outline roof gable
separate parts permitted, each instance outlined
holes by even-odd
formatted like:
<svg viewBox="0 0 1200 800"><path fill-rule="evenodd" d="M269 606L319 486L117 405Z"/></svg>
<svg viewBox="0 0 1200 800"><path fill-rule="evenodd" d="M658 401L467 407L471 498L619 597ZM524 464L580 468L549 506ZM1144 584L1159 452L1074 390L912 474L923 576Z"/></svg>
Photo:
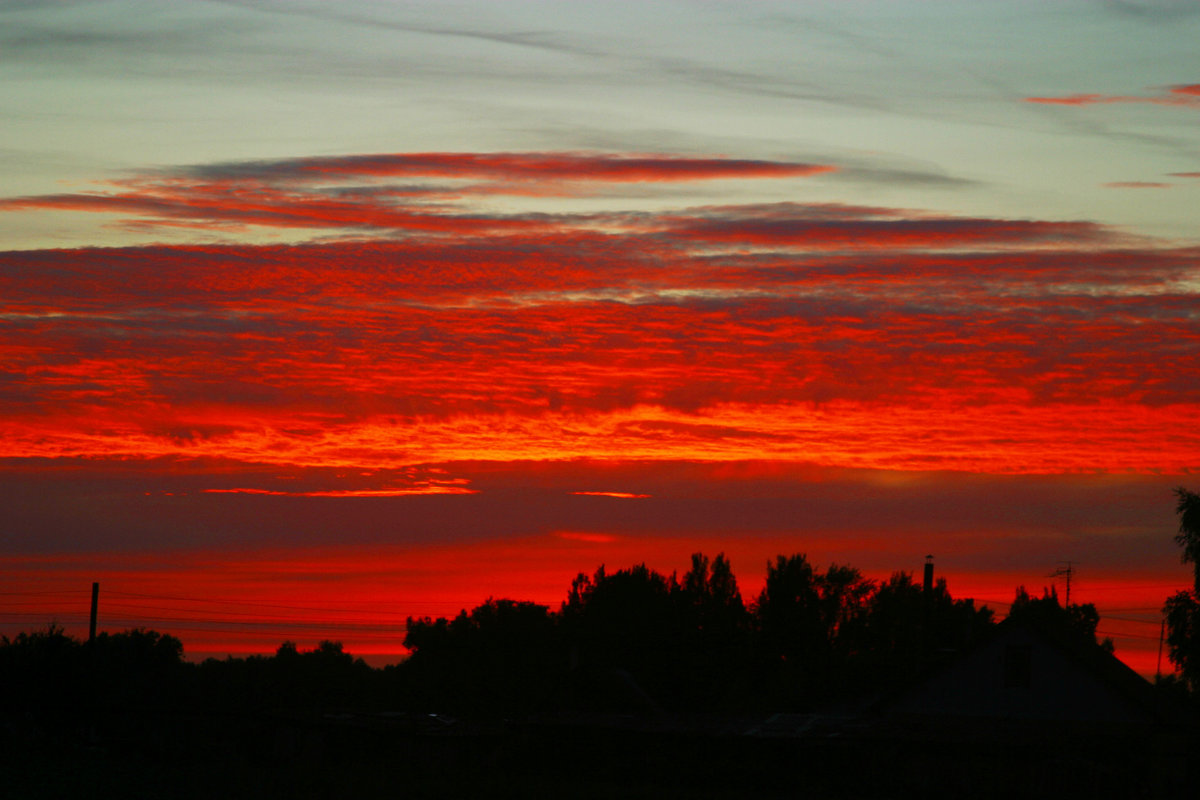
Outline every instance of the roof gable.
<svg viewBox="0 0 1200 800"><path fill-rule="evenodd" d="M1161 719L1161 704L1152 686L1109 652L1067 629L1050 630L1029 620L1009 619L997 626L994 635L971 650L878 703L877 709L886 713L1009 719L1093 722L1150 722Z"/></svg>

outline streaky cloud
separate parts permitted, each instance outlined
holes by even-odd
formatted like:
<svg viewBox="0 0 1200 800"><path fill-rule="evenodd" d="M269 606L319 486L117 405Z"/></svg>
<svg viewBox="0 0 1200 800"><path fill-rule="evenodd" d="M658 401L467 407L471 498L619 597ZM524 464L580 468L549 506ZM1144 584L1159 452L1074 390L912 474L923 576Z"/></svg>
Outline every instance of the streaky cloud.
<svg viewBox="0 0 1200 800"><path fill-rule="evenodd" d="M630 182L707 180L725 178L763 178L811 175L835 170L832 165L742 159L644 154L556 152L475 153L406 153L359 155L218 164L188 168L186 173L205 178L256 178L303 181L329 177L374 176L419 176L426 177L601 181Z"/></svg>
<svg viewBox="0 0 1200 800"><path fill-rule="evenodd" d="M1110 95L1097 93L1077 94L1059 96L1025 97L1025 102L1054 105L1079 106L1110 104L1147 104L1200 109L1200 84L1182 84L1166 87L1166 93L1155 95Z"/></svg>
<svg viewBox="0 0 1200 800"><path fill-rule="evenodd" d="M252 494L293 497L323 497L338 498L361 497L399 497L417 495L474 494L478 491L465 487L436 485L438 486L380 489L290 491L253 488L205 489L203 493L214 494Z"/></svg>
<svg viewBox="0 0 1200 800"><path fill-rule="evenodd" d="M1123 15L1149 22L1166 24L1184 18L1200 14L1200 6L1189 0L1104 0L1104 6Z"/></svg>

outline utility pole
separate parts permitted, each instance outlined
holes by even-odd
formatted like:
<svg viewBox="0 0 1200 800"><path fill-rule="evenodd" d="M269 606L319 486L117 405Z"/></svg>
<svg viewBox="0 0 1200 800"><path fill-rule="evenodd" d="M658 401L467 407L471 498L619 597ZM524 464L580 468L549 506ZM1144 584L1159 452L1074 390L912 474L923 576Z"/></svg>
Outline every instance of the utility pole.
<svg viewBox="0 0 1200 800"><path fill-rule="evenodd" d="M1063 561L1058 564L1066 564L1066 566L1057 568L1055 572L1051 573L1050 577L1065 577L1066 586L1064 608L1069 607L1070 603L1071 579L1074 571L1072 561Z"/></svg>
<svg viewBox="0 0 1200 800"><path fill-rule="evenodd" d="M1161 622L1160 631L1160 638L1158 650L1156 673L1156 683L1160 681L1162 677L1161 666L1162 655L1165 632L1166 617L1164 616Z"/></svg>
<svg viewBox="0 0 1200 800"><path fill-rule="evenodd" d="M91 643L95 640L97 625L99 585L98 581L92 583L92 591L88 642Z"/></svg>

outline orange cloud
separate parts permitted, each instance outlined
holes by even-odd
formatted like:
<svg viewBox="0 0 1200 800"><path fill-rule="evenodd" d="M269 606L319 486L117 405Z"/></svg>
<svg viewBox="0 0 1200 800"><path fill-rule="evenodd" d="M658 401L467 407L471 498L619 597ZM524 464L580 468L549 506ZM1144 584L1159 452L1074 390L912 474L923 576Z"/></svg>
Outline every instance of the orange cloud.
<svg viewBox="0 0 1200 800"><path fill-rule="evenodd" d="M1132 95L1078 94L1061 96L1031 97L1023 98L1027 102L1045 104L1079 106L1099 104L1119 104L1132 103L1162 105L1200 109L1200 83L1167 87L1167 93L1150 96Z"/></svg>
<svg viewBox="0 0 1200 800"><path fill-rule="evenodd" d="M284 491L253 488L209 489L202 490L206 493L247 494L256 494L293 497L398 497L416 495L462 494L473 494L477 491L461 486L428 486L424 487L382 489L291 491Z"/></svg>

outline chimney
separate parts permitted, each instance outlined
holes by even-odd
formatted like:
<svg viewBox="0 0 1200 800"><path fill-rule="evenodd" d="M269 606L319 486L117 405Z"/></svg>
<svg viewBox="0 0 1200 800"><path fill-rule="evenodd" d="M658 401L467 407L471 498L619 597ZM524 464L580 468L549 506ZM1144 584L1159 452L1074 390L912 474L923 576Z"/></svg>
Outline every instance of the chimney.
<svg viewBox="0 0 1200 800"><path fill-rule="evenodd" d="M924 566L923 587L923 592L927 595L931 594L933 587L933 573L934 569L933 560L933 555L927 555Z"/></svg>

